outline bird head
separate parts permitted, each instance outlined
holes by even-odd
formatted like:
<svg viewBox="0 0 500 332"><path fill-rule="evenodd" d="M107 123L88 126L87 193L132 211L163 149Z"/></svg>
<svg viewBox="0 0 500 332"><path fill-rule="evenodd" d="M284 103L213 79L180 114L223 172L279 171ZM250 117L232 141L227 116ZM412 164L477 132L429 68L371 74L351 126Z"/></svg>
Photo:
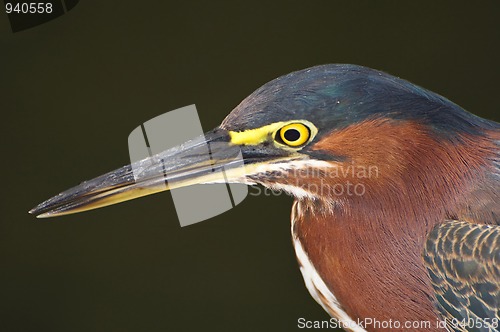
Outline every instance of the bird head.
<svg viewBox="0 0 500 332"><path fill-rule="evenodd" d="M455 146L476 135L492 124L467 112L444 98L405 81L379 71L352 65L323 65L295 72L278 78L262 86L241 102L223 121L219 127L205 134L202 139L196 139L143 160L85 182L42 203L29 212L41 217L49 217L83 211L116 203L165 190L197 184L227 182L263 185L270 188L283 190L299 198L334 202L348 198L348 183L352 184L351 195L357 184L363 183L362 191L372 190L383 183L387 186L404 181L406 172L424 167L421 157L433 147ZM201 148L207 144L213 145L209 164L202 157ZM233 158L240 152L244 162L236 163ZM212 170L224 168L224 176ZM165 186L165 172L169 178Z"/></svg>

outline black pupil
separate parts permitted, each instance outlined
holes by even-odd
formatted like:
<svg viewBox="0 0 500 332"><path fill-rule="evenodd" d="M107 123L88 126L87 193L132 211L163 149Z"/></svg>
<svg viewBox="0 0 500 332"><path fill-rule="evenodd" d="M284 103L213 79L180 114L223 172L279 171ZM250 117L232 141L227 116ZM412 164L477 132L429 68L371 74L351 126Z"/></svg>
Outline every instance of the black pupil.
<svg viewBox="0 0 500 332"><path fill-rule="evenodd" d="M297 141L300 137L300 133L298 130L294 129L289 129L285 131L284 136L286 139L287 140L293 142L293 141Z"/></svg>

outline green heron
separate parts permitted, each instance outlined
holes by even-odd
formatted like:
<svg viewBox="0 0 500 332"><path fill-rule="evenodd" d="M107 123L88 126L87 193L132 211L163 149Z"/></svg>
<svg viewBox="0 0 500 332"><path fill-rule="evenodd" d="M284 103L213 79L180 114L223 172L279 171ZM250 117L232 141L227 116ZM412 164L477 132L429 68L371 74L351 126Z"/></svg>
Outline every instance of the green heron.
<svg viewBox="0 0 500 332"><path fill-rule="evenodd" d="M40 217L49 217L84 211L165 190L164 172L169 174L168 188L225 181L259 185L288 192L295 197L291 217L292 238L298 260L307 288L316 301L331 315L352 331L376 330L382 327L363 325L367 318L374 322L432 322L425 330L463 330L496 331L500 311L500 124L473 115L443 97L386 73L354 65L323 65L295 72L278 78L262 86L241 102L218 127L205 135L205 142L219 142L219 148L212 152L211 165L200 161L197 143L190 142L152 157L154 161L143 169L139 180L135 179L130 165L83 183L42 203L29 212ZM240 147L245 164L231 165L231 147ZM211 171L213 167L225 167L225 180ZM409 326L396 324L391 330L409 330ZM155 160L164 160L161 172ZM445 325L433 324L445 321Z"/></svg>

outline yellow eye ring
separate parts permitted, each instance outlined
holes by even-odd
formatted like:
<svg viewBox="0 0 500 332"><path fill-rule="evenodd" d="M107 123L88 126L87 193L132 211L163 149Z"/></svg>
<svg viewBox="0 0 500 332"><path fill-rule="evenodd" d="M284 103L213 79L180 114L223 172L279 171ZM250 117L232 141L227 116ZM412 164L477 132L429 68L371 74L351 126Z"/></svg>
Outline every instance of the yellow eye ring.
<svg viewBox="0 0 500 332"><path fill-rule="evenodd" d="M291 123L281 128L278 132L278 141L287 145L291 147L297 147L302 145L308 141L311 135L310 129L306 126L301 123Z"/></svg>

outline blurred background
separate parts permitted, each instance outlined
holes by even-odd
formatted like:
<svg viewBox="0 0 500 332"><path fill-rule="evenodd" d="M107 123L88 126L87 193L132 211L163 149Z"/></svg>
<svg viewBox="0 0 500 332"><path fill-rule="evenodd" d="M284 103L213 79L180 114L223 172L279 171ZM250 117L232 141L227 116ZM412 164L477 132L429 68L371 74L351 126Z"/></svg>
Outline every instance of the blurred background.
<svg viewBox="0 0 500 332"><path fill-rule="evenodd" d="M297 319L320 320L330 319L308 294L296 262L290 238L289 216L292 199L287 196L249 196L242 204L222 215L196 225L180 228L169 193L160 194L91 212L41 221L26 213L31 207L63 190L129 162L127 137L134 128L159 114L195 103L205 130L213 128L246 96L268 80L299 69L326 63L352 63L379 69L437 92L479 116L499 121L499 2L487 1L471 4L452 1L431 2L365 1L255 2L107 1L83 0L68 13L45 24L13 34L6 13L0 14L0 107L2 111L2 178L0 230L0 331L108 331L290 331L297 330Z"/></svg>

